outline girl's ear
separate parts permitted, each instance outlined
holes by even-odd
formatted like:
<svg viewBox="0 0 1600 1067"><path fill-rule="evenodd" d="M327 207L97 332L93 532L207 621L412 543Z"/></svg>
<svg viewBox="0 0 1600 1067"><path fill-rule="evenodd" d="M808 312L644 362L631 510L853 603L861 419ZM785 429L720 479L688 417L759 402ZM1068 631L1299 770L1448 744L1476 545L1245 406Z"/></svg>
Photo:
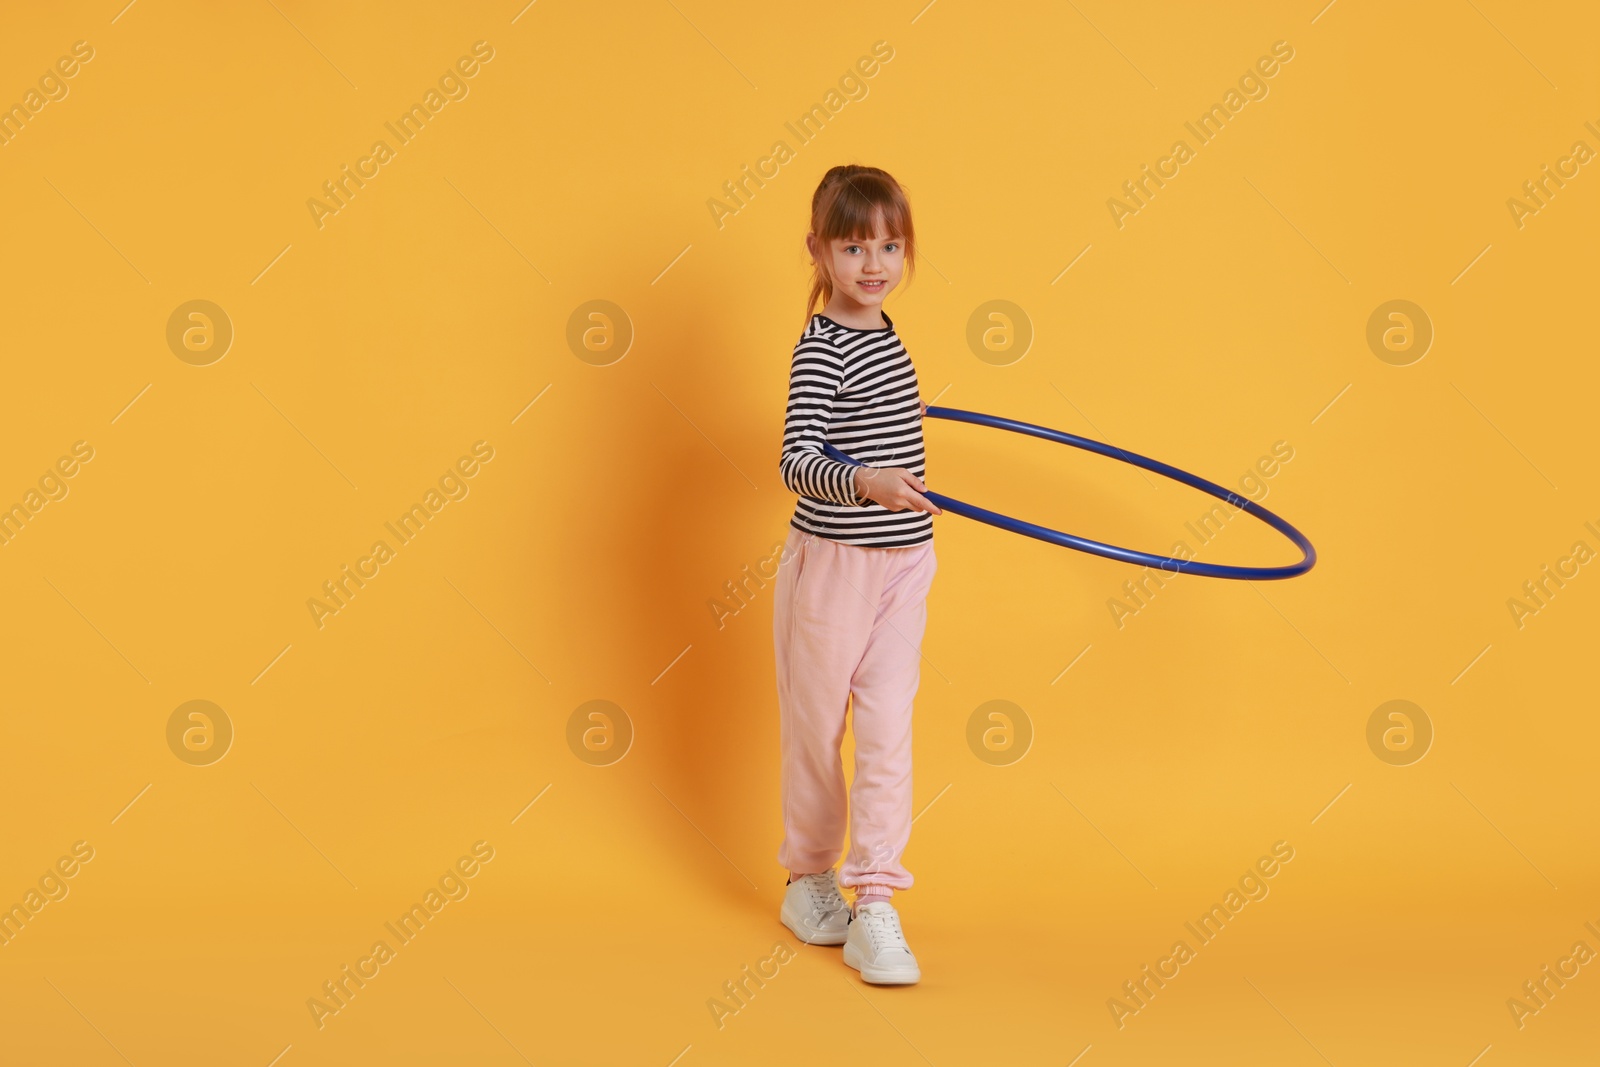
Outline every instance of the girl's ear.
<svg viewBox="0 0 1600 1067"><path fill-rule="evenodd" d="M814 260L818 258L818 243L815 233L808 233L805 241L807 249Z"/></svg>

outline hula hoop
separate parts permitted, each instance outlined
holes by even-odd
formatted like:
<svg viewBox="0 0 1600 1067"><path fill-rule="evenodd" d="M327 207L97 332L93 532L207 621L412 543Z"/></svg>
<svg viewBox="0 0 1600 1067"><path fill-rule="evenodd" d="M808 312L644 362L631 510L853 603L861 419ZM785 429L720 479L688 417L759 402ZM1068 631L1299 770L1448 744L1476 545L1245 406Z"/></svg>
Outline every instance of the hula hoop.
<svg viewBox="0 0 1600 1067"><path fill-rule="evenodd" d="M925 416L963 422L1025 434L1068 445L1129 463L1202 491L1253 515L1282 533L1303 552L1303 558L1295 564L1277 567L1244 567L1183 560L1102 543L1007 516L930 491L923 495L942 509L1013 532L1102 557L1204 577L1240 580L1278 580L1298 576L1310 570L1316 562L1316 551L1306 536L1274 512L1217 484L1154 459L1062 431L992 415L944 407L928 407ZM824 442L824 452L831 458L860 466L865 465Z"/></svg>

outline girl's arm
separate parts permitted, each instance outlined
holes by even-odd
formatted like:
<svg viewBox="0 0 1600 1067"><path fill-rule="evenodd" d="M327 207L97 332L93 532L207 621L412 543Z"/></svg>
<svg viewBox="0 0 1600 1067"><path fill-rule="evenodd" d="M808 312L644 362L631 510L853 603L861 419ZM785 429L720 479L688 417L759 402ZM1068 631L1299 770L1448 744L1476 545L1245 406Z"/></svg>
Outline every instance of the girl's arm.
<svg viewBox="0 0 1600 1067"><path fill-rule="evenodd" d="M780 470L784 485L792 492L842 506L868 506L871 500L858 494L854 476L857 466L828 458L822 450L837 395L842 386L844 366L843 354L821 337L802 338L796 345L792 358Z"/></svg>

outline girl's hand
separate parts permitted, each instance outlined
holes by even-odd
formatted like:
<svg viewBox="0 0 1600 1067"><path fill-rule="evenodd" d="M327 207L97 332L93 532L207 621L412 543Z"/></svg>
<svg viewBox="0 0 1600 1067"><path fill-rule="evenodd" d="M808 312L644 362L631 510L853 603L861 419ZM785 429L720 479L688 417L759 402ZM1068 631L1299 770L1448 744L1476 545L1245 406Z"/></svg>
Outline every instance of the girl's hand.
<svg viewBox="0 0 1600 1067"><path fill-rule="evenodd" d="M854 477L858 495L864 496L892 511L912 509L942 516L942 511L923 495L927 490L925 484L908 469L861 466L855 472Z"/></svg>
<svg viewBox="0 0 1600 1067"><path fill-rule="evenodd" d="M927 415L926 414L927 408L927 404L924 400L921 404L921 411L923 416Z"/></svg>

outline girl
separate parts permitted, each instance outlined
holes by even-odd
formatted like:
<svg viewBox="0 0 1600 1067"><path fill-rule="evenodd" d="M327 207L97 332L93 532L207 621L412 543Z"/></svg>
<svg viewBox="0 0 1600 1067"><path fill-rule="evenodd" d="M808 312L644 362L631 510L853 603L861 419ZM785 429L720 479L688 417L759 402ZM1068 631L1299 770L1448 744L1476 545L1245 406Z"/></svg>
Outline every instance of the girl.
<svg viewBox="0 0 1600 1067"><path fill-rule="evenodd" d="M942 512L925 497L922 405L915 368L882 305L915 261L910 205L897 181L877 167L843 166L829 170L814 193L807 247L814 267L807 324L793 351L780 469L785 485L799 496L782 555L774 602L775 660L780 713L781 793L785 837L776 856L791 874L779 918L806 944L844 944L844 960L868 982L905 985L920 980L920 969L905 940L891 896L914 882L901 861L912 821L912 704L920 679L920 646L926 623L925 599L936 569L931 517ZM833 867L843 849L847 807L840 749L849 701L857 752L848 808L850 851L837 875ZM822 450L825 440L863 466L830 459ZM855 889L855 906L848 910L838 887Z"/></svg>

